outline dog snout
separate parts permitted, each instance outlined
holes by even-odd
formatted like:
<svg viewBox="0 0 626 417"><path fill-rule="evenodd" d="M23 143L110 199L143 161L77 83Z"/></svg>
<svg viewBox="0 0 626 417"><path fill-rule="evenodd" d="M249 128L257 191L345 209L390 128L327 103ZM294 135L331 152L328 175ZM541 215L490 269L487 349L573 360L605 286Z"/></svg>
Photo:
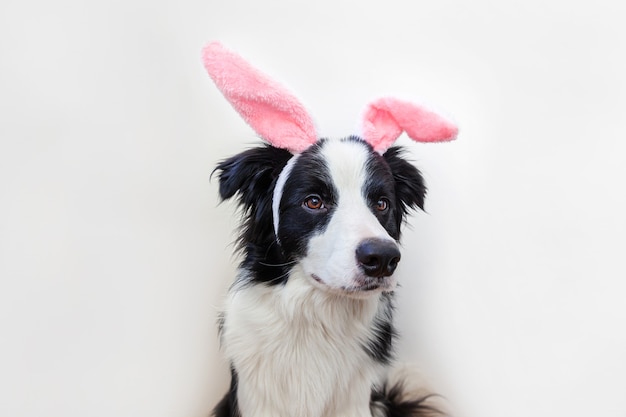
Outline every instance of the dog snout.
<svg viewBox="0 0 626 417"><path fill-rule="evenodd" d="M381 278L392 275L396 268L400 260L401 255L397 245L393 242L380 239L367 239L359 244L356 250L356 256L358 264L367 276Z"/></svg>

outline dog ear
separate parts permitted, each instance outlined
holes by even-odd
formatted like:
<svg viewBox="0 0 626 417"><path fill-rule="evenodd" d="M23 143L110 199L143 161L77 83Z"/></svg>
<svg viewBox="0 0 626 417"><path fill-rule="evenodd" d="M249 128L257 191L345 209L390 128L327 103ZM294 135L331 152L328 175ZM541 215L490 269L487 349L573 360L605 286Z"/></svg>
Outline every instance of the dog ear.
<svg viewBox="0 0 626 417"><path fill-rule="evenodd" d="M402 149L398 147L392 147L385 152L383 156L391 169L395 183L396 193L396 204L400 211L398 218L399 225L406 216L409 210L417 208L424 210L424 202L427 189L420 171L413 165L402 157Z"/></svg>
<svg viewBox="0 0 626 417"><path fill-rule="evenodd" d="M220 162L212 173L218 172L219 184L219 193L222 200L229 199L237 194L238 202L247 213L251 210L257 211L258 205L267 200L271 206L272 191L277 177L292 155L289 151L266 145L262 147L252 148Z"/></svg>
<svg viewBox="0 0 626 417"><path fill-rule="evenodd" d="M238 249L242 250L251 242L265 241L269 236L274 237L272 218L272 206L273 190L278 176L292 155L289 151L266 145L266 146L250 149L223 161L218 164L213 173L218 172L219 184L219 193L222 200L226 200L236 196L238 203L242 209L243 222L238 239Z"/></svg>

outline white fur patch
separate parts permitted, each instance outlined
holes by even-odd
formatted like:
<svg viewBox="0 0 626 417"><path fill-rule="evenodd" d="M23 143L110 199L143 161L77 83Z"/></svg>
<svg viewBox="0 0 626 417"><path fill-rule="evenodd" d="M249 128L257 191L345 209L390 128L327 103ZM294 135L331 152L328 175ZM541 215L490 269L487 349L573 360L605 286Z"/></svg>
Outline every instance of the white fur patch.
<svg viewBox="0 0 626 417"><path fill-rule="evenodd" d="M284 286L253 285L240 288L230 294L226 308L223 342L223 347L238 374L238 400L242 415L246 417L362 417L370 415L370 395L373 385L380 384L384 371L384 366L370 358L363 348L371 336L371 322L382 306L379 300L380 295L364 299L356 299L317 290L297 265Z"/></svg>

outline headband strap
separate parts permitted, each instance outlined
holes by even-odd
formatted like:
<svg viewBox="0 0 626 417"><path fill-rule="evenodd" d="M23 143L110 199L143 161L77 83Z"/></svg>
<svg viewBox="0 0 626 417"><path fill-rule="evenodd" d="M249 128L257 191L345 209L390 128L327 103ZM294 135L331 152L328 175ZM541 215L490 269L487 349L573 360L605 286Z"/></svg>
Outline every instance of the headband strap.
<svg viewBox="0 0 626 417"><path fill-rule="evenodd" d="M282 197L284 189L285 184L295 164L298 159L300 154L296 154L289 160L283 169L280 173L276 182L273 193L272 205L273 219L274 230L276 238L279 243L278 232L279 224L280 204Z"/></svg>

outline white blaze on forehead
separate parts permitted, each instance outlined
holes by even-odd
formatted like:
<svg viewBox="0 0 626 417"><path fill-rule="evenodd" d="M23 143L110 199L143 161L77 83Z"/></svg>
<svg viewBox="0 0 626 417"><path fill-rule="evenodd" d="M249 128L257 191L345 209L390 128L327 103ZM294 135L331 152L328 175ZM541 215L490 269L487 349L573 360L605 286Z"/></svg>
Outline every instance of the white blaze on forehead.
<svg viewBox="0 0 626 417"><path fill-rule="evenodd" d="M338 192L339 199L348 197L353 198L358 196L362 198L362 192L367 176L366 166L371 154L365 144L353 141L327 141L320 151L329 170L330 177Z"/></svg>
<svg viewBox="0 0 626 417"><path fill-rule="evenodd" d="M281 201L285 184L300 154L296 154L289 160L279 175L274 189L272 201L273 222L275 235L278 241L279 214L280 210L280 201Z"/></svg>
<svg viewBox="0 0 626 417"><path fill-rule="evenodd" d="M367 166L372 156L372 152L364 143L353 141L329 141L323 146L321 153L327 165L331 179L337 192L336 211L330 223L339 223L328 227L340 229L336 231L345 237L352 236L356 239L361 239L373 237L391 239L387 232L372 213L369 201L366 196L366 189L368 181L368 173Z"/></svg>

